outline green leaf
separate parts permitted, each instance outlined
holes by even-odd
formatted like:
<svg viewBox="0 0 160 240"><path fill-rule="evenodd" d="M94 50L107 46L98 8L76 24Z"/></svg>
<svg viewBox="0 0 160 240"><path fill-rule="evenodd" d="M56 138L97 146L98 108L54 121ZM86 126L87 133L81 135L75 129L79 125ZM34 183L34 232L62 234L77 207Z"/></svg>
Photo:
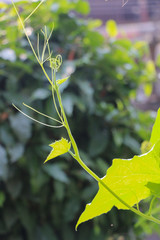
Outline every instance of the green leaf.
<svg viewBox="0 0 160 240"><path fill-rule="evenodd" d="M157 114L156 120L153 126L151 135L150 142L152 145L153 146L160 138L160 107Z"/></svg>
<svg viewBox="0 0 160 240"><path fill-rule="evenodd" d="M102 178L103 182L115 193L129 205L132 206L135 204L151 195L150 189L146 186L148 182L160 184L160 141L158 141L152 149L148 153L139 156L135 156L131 159L126 160L122 159L114 159L111 167L107 170L107 175ZM77 227L81 223L107 212L110 211L113 206L115 206L119 209L129 209L118 200L99 183L99 190L97 194L91 203L86 206L85 210L80 217L76 226Z"/></svg>
<svg viewBox="0 0 160 240"><path fill-rule="evenodd" d="M90 9L89 4L88 2L79 0L76 4L76 11L80 13L85 15L89 14Z"/></svg>
<svg viewBox="0 0 160 240"><path fill-rule="evenodd" d="M49 155L48 156L44 163L56 157L68 152L69 151L71 146L71 142L67 142L69 141L63 138L62 139L51 144L48 146L51 146L53 149Z"/></svg>
<svg viewBox="0 0 160 240"><path fill-rule="evenodd" d="M106 30L108 33L110 37L116 37L118 33L116 22L113 20L109 20L108 22L107 20L106 26Z"/></svg>
<svg viewBox="0 0 160 240"><path fill-rule="evenodd" d="M61 79L57 80L57 84L60 85L66 81L67 81L69 77L68 77Z"/></svg>

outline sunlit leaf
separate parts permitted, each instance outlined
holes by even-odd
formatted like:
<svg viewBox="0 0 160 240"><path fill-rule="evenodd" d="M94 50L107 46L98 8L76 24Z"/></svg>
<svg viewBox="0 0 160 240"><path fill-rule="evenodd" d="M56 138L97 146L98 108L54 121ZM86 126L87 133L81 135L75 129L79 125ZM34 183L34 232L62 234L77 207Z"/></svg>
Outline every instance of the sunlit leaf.
<svg viewBox="0 0 160 240"><path fill-rule="evenodd" d="M105 184L118 196L130 206L137 204L142 200L152 195L159 197L160 195L159 191L160 187L160 110L159 108L155 123L152 130L150 142L145 141L142 145L141 149L144 154L139 156L135 156L131 159L123 160L125 159L114 159L112 166L108 170L106 175L102 179ZM76 229L79 224L109 211L115 206L119 209L128 209L128 207L122 203L99 183L99 190L97 194L91 203L86 205L86 207L84 211L80 217L76 226Z"/></svg>
<svg viewBox="0 0 160 240"><path fill-rule="evenodd" d="M116 22L113 20L109 20L108 22L107 20L106 26L106 30L110 37L116 37L118 33Z"/></svg>
<svg viewBox="0 0 160 240"><path fill-rule="evenodd" d="M66 81L67 81L69 77L68 77L61 79L57 80L57 84L60 85Z"/></svg>
<svg viewBox="0 0 160 240"><path fill-rule="evenodd" d="M147 153L139 156L135 156L131 159L123 160L125 159L114 159L111 167L107 170L107 175L103 177L103 182L115 193L129 205L132 206L135 204L151 195L150 189L146 186L148 182L156 183L160 184L160 141L158 141L152 149ZM99 185L99 190L97 194L91 203L86 206L85 210L82 214L79 219L76 228L81 223L107 212L110 211L113 206L115 206L119 209L129 209L119 201L100 184Z"/></svg>
<svg viewBox="0 0 160 240"><path fill-rule="evenodd" d="M51 144L50 145L53 149L50 153L45 161L46 163L49 159L50 160L56 157L68 152L69 151L71 146L71 142L67 142L69 141L63 138L62 139Z"/></svg>

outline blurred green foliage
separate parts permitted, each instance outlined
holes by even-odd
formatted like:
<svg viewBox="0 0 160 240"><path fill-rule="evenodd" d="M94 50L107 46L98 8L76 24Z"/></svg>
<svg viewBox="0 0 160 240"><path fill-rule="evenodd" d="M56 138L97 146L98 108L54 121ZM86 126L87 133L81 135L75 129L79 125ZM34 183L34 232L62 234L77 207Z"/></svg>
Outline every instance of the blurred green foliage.
<svg viewBox="0 0 160 240"><path fill-rule="evenodd" d="M110 235L122 233L129 240L133 233L132 228L136 218L132 213L118 211L114 209L108 214L82 225L77 232L73 231L75 224L86 203L90 202L97 190L95 183L67 154L43 166L43 162L51 149L47 145L65 135L65 129L53 130L34 123L15 110L12 106L12 102L24 111L39 120L51 124L50 120L46 120L43 116L33 114L20 103L24 102L49 115L55 116L55 111L52 102L48 84L29 47L12 6L0 2L0 147L0 239L11 240L66 240L71 239L106 240ZM36 49L37 33L45 24L50 31L54 24L55 28L50 43L54 55L59 54L63 55L63 65L59 75L60 79L71 74L69 81L65 82L61 88L64 106L69 119L70 126L80 149L82 158L101 178L105 173L113 158L118 157L128 158L139 152L140 142L144 139L148 139L152 121L149 113L142 113L134 109L130 102L131 97L135 97L137 88L141 85L150 87L155 77L154 70L145 60L149 53L146 45L141 42L133 43L127 39L105 38L94 29L101 24L100 20L86 20L84 16L90 11L87 2L79 0L71 1L63 0L55 1L47 0L27 22L27 31ZM24 1L16 3L24 20L38 3ZM43 46L43 39L40 34L40 46ZM49 74L49 67L46 61L46 70ZM75 12L85 15L78 17Z"/></svg>

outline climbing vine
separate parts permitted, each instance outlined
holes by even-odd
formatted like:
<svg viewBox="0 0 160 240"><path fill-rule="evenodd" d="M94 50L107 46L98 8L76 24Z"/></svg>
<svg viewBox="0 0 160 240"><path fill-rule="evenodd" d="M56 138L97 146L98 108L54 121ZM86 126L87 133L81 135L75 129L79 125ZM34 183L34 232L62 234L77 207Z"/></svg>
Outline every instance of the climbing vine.
<svg viewBox="0 0 160 240"><path fill-rule="evenodd" d="M32 118L20 110L17 106L13 105L16 109L34 121L52 128L59 128L64 127L68 134L68 139L62 138L60 140L50 144L52 149L45 161L46 165L49 160L66 153L70 154L81 166L81 167L97 181L99 186L99 191L91 203L86 205L84 212L81 215L77 223L76 228L83 222L110 211L113 206L115 206L119 209L127 209L142 217L155 223L160 224L160 220L152 216L152 210L153 202L155 199L160 197L160 149L160 110L158 111L156 120L152 130L150 140L143 145L142 149L143 153L139 156L135 156L131 159L114 159L112 164L103 178L98 177L83 161L81 158L78 147L71 131L66 115L61 97L60 86L68 80L69 76L62 79L57 79L57 74L62 64L62 56L58 55L54 57L52 51L51 51L49 42L52 32L48 33L46 27L42 32L44 39L44 43L43 50L39 49L39 34L37 37L37 49L34 48L25 27L25 23L34 13L42 3L42 1L25 20L22 19L18 11L14 2L12 2L14 8L17 14L20 24L23 29L29 44L35 57L48 81L51 87L52 97L53 102L57 115L57 119L40 112L24 103L24 106L39 114L57 123L54 125L49 125ZM149 197L151 197L150 206L147 213L141 212L139 208L139 202ZM44 64L49 61L50 71L51 78L46 70Z"/></svg>

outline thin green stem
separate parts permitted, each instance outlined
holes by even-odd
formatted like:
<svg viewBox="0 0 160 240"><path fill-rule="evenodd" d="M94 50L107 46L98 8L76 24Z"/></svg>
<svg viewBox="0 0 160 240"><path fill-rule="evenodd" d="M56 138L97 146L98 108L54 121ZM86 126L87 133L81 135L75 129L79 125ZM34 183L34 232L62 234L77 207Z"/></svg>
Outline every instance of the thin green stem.
<svg viewBox="0 0 160 240"><path fill-rule="evenodd" d="M153 204L156 198L155 196L154 196L151 201L148 213L149 216L151 216Z"/></svg>
<svg viewBox="0 0 160 240"><path fill-rule="evenodd" d="M51 80L46 72L44 68L43 63L41 63L39 62L40 65L46 77L50 83L53 88L54 88L54 86Z"/></svg>
<svg viewBox="0 0 160 240"><path fill-rule="evenodd" d="M24 21L25 22L29 19L40 6L45 0L42 0L32 12L28 15Z"/></svg>
<svg viewBox="0 0 160 240"><path fill-rule="evenodd" d="M57 96L59 103L59 107L60 105L62 115L64 120L65 126L65 127L67 131L73 147L75 154L78 158L79 154L79 153L77 145L71 132L68 122L63 106L60 91L59 93L59 88L56 82L56 71L54 71L54 78L55 88Z"/></svg>
<svg viewBox="0 0 160 240"><path fill-rule="evenodd" d="M39 45L39 34L38 32L37 39L37 52L39 60L40 60L40 56Z"/></svg>
<svg viewBox="0 0 160 240"><path fill-rule="evenodd" d="M46 51L47 41L46 28L45 26L45 32L42 31L42 32L44 35L44 43L42 52L42 56L41 60L43 63L45 53Z"/></svg>
<svg viewBox="0 0 160 240"><path fill-rule="evenodd" d="M27 39L33 53L37 61L41 67L47 79L50 83L52 85L53 85L51 80L50 79L43 66L43 63L41 63L35 51L33 46L27 33L26 29L22 20L16 7L14 2L12 1L14 0L11 0L11 1L13 5L17 15L22 26L22 27Z"/></svg>
<svg viewBox="0 0 160 240"><path fill-rule="evenodd" d="M39 114L45 117L57 122L61 124L64 124L62 122L45 114L40 112L37 110L31 107L24 103L23 104L24 106Z"/></svg>
<svg viewBox="0 0 160 240"><path fill-rule="evenodd" d="M16 106L13 104L12 104L18 111L30 119L42 125L53 128L60 128L65 126L63 124L58 126L57 126L46 124L31 117L22 111Z"/></svg>
<svg viewBox="0 0 160 240"><path fill-rule="evenodd" d="M53 87L54 83L54 78L53 69L51 69L52 79L52 84L53 82L52 89L52 96L54 105L57 113L60 119L65 126L64 121L61 115L60 114L58 109L57 106L55 98L54 91L55 91ZM56 83L55 82L55 84L56 84Z"/></svg>

